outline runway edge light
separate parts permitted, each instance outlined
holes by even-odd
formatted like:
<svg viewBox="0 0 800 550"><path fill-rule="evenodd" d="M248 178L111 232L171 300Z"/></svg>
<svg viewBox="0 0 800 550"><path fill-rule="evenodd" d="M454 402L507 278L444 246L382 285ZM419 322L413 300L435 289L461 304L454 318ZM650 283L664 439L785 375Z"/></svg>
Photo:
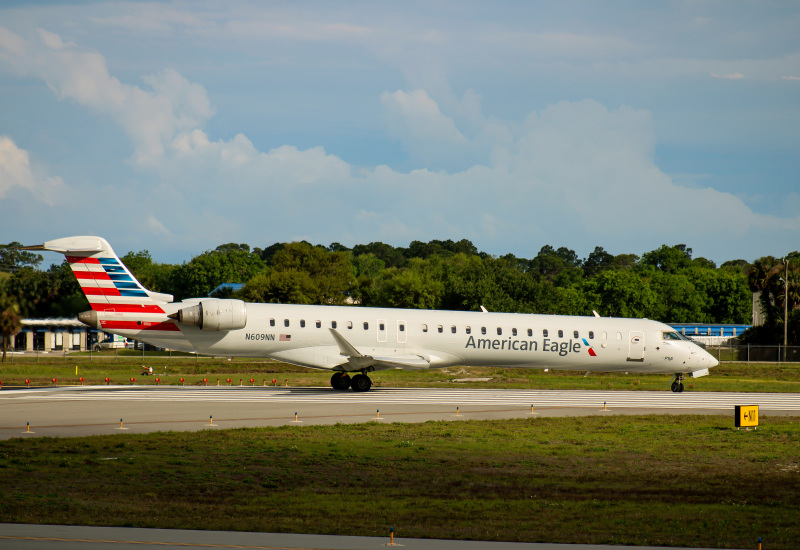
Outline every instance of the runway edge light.
<svg viewBox="0 0 800 550"><path fill-rule="evenodd" d="M748 405L750 406L735 405L735 427L738 428L743 427L747 428L752 427L757 428L758 424L758 405Z"/></svg>

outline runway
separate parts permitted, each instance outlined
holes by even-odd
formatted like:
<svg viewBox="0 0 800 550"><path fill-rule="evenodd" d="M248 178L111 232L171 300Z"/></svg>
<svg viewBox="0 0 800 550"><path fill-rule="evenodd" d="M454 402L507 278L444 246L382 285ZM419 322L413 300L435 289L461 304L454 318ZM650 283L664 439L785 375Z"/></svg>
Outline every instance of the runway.
<svg viewBox="0 0 800 550"><path fill-rule="evenodd" d="M183 431L240 427L376 422L422 422L430 420L455 420L608 414L733 414L735 405L759 405L761 415L800 415L800 394L731 393L711 392L594 391L450 389L416 389L376 388L366 393L338 392L328 388L310 388L230 386L189 387L177 386L82 386L27 389L4 389L0 391L0 438L48 436L60 437L178 430Z"/></svg>

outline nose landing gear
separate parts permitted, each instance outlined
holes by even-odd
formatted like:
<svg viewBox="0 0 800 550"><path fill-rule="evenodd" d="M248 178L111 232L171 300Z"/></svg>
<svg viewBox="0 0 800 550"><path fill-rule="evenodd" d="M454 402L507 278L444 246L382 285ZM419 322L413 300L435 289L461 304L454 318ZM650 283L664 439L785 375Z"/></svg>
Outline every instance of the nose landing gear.
<svg viewBox="0 0 800 550"><path fill-rule="evenodd" d="M679 393L684 391L684 386L682 382L684 378L683 374L677 373L675 376L671 384L671 388L672 392Z"/></svg>

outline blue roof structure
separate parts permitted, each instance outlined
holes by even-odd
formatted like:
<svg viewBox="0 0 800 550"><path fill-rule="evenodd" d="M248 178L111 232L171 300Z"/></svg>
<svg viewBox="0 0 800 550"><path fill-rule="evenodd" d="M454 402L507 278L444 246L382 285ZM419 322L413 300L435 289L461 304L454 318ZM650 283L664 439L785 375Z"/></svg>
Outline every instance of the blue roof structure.
<svg viewBox="0 0 800 550"><path fill-rule="evenodd" d="M745 324L712 324L692 323L672 324L668 324L676 330L687 336L718 336L730 338L740 336L745 330L749 329L753 325Z"/></svg>

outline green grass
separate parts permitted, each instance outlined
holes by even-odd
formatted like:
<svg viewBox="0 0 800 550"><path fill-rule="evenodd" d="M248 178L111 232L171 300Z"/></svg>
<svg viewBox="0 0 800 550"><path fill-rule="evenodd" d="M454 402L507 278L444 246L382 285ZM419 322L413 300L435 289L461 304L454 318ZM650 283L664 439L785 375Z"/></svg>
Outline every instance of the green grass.
<svg viewBox="0 0 800 550"><path fill-rule="evenodd" d="M24 385L27 378L32 386L51 385L54 377L60 385L78 385L82 376L85 384L104 384L106 376L115 384L129 384L132 376L138 384L155 384L157 376L163 384L180 384L183 377L186 385L200 385L206 377L211 385L226 384L229 377L233 384L250 384L251 377L256 385L271 384L274 378L279 385L302 386L329 386L330 373L272 361L230 360L218 358L176 359L122 355L116 356L94 354L91 361L71 356L46 359L0 363L0 379L5 387ZM469 368L456 367L426 371L383 371L370 374L376 387L437 387L567 389L638 390L668 391L671 375L660 375L609 373L592 373L588 376L576 372L544 371L531 369ZM711 370L710 376L684 381L688 391L792 392L800 392L800 364L747 363L725 363ZM492 378L485 382L452 382L462 378ZM154 367L154 376L141 376L142 365Z"/></svg>
<svg viewBox="0 0 800 550"><path fill-rule="evenodd" d="M733 430L733 419L719 416L616 416L479 421L289 427L68 438L15 439L0 442L0 522L12 522L318 533L385 536L392 524L400 537L444 538L513 541L753 548L759 536L770 549L795 548L800 536L800 419L763 417L758 431Z"/></svg>

